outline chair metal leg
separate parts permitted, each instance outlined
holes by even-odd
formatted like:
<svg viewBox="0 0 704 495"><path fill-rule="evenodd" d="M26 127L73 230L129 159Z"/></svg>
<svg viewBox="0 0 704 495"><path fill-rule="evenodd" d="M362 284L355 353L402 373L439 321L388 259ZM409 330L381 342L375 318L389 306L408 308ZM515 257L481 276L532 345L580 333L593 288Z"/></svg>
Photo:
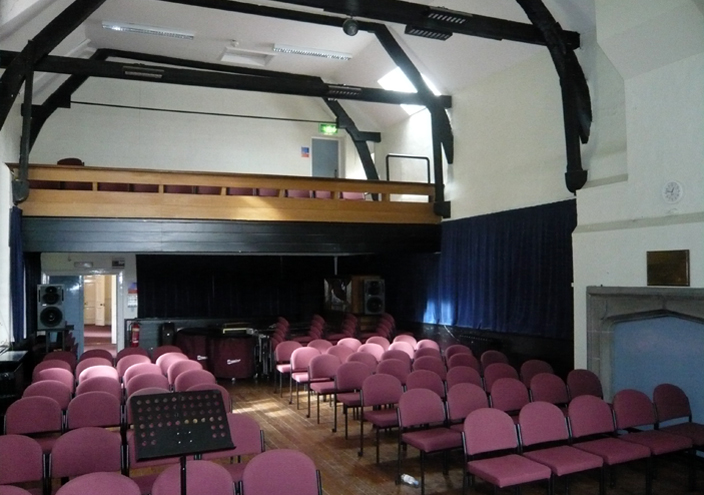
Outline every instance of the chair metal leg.
<svg viewBox="0 0 704 495"><path fill-rule="evenodd" d="M651 456L646 459L646 495L652 495L652 477L653 457Z"/></svg>
<svg viewBox="0 0 704 495"><path fill-rule="evenodd" d="M318 394L316 394L316 398L317 416L317 424L320 424L320 395Z"/></svg>
<svg viewBox="0 0 704 495"><path fill-rule="evenodd" d="M600 469L599 484L599 494L602 495L606 495L606 479L607 469L606 465L602 465L602 468Z"/></svg>
<svg viewBox="0 0 704 495"><path fill-rule="evenodd" d="M425 454L423 450L420 450L420 477L421 495L425 495L425 485L424 466L424 462Z"/></svg>
<svg viewBox="0 0 704 495"><path fill-rule="evenodd" d="M308 402L307 407L307 413L306 417L309 418L310 418L311 412L311 391L310 386L307 391Z"/></svg>
<svg viewBox="0 0 704 495"><path fill-rule="evenodd" d="M358 452L358 456L361 457L363 456L364 432L363 434L363 411L361 412L360 423L360 448Z"/></svg>
<svg viewBox="0 0 704 495"><path fill-rule="evenodd" d="M376 428L375 436L376 448L376 463L379 464L380 460L379 450L380 436L380 428Z"/></svg>
<svg viewBox="0 0 704 495"><path fill-rule="evenodd" d="M332 431L334 434L337 430L337 397L335 393L333 400L334 416L334 422L333 426Z"/></svg>
<svg viewBox="0 0 704 495"><path fill-rule="evenodd" d="M694 448L686 453L688 459L689 467L689 485L690 491L696 491L697 487L696 472L696 464L697 460L696 455L696 450Z"/></svg>
<svg viewBox="0 0 704 495"><path fill-rule="evenodd" d="M289 393L290 391L289 400L289 404L292 404L293 400L293 391L292 393L293 388L291 387L293 387L292 382L293 384L292 374L290 374L289 377Z"/></svg>

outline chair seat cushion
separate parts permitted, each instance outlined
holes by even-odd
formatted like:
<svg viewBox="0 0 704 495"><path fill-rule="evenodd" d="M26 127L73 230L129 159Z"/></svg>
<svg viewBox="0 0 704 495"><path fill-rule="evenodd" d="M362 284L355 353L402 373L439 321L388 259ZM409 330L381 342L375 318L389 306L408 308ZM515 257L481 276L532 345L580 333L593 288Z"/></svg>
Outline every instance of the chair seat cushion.
<svg viewBox="0 0 704 495"><path fill-rule="evenodd" d="M291 379L299 383L308 383L309 379L309 377L308 372L293 372L291 375Z"/></svg>
<svg viewBox="0 0 704 495"><path fill-rule="evenodd" d="M689 422L662 427L661 426L660 431L683 436L690 438L695 446L704 446L704 425Z"/></svg>
<svg viewBox="0 0 704 495"><path fill-rule="evenodd" d="M321 382L314 382L310 383L309 388L316 393L321 395L325 395L334 393L336 388L334 381L325 381Z"/></svg>
<svg viewBox="0 0 704 495"><path fill-rule="evenodd" d="M534 481L550 479L551 474L551 470L546 466L521 456L514 454L487 459L471 461L467 464L468 472L500 488L517 485Z"/></svg>
<svg viewBox="0 0 704 495"><path fill-rule="evenodd" d="M599 456L570 446L558 446L524 453L523 456L549 467L556 476L560 476L602 467L603 463L603 459Z"/></svg>
<svg viewBox="0 0 704 495"><path fill-rule="evenodd" d="M364 411L363 416L364 420L369 422L378 428L386 428L393 427L398 425L398 421L396 409L382 409L378 410L372 410Z"/></svg>
<svg viewBox="0 0 704 495"><path fill-rule="evenodd" d="M359 392L349 392L345 393L337 393L337 401L343 404L348 407L359 407L361 404L360 396Z"/></svg>
<svg viewBox="0 0 704 495"><path fill-rule="evenodd" d="M441 427L422 430L412 431L403 433L401 437L401 441L416 448L425 452L433 452L462 447L462 434L449 428Z"/></svg>
<svg viewBox="0 0 704 495"><path fill-rule="evenodd" d="M687 437L664 432L657 430L649 430L626 434L619 437L625 441L631 442L648 447L654 456L688 449L692 448L692 440Z"/></svg>
<svg viewBox="0 0 704 495"><path fill-rule="evenodd" d="M650 455L650 449L644 446L634 443L615 438L603 438L595 440L574 444L574 447L599 456L603 459L606 464L613 465L649 457Z"/></svg>
<svg viewBox="0 0 704 495"><path fill-rule="evenodd" d="M230 474L234 483L239 483L242 479L244 470L247 464L246 462L234 463L220 464L225 467Z"/></svg>
<svg viewBox="0 0 704 495"><path fill-rule="evenodd" d="M276 370L280 373L285 374L290 373L291 369L291 365L288 363L282 363L276 365Z"/></svg>

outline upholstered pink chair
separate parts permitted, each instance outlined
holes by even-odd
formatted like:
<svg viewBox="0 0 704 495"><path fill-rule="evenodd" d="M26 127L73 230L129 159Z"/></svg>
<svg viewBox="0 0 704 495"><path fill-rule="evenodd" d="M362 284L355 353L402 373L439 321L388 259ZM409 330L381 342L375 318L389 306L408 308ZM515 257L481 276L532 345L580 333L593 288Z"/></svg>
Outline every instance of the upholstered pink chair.
<svg viewBox="0 0 704 495"><path fill-rule="evenodd" d="M302 347L301 343L293 341L284 341L279 343L274 350L275 370L278 377L280 397L283 395L282 387L283 383L283 376L286 375L290 376L291 370L291 363L290 365L291 354L297 349Z"/></svg>
<svg viewBox="0 0 704 495"><path fill-rule="evenodd" d="M526 387L530 387L531 379L536 375L540 373L554 373L552 366L548 362L537 359L533 359L524 362L521 366L519 371L520 377Z"/></svg>
<svg viewBox="0 0 704 495"><path fill-rule="evenodd" d="M336 389L334 378L341 363L338 357L328 354L321 354L312 358L309 364L308 371L308 408L307 417L310 417L311 411L311 394L316 394L317 423L320 424L320 397L334 394Z"/></svg>
<svg viewBox="0 0 704 495"><path fill-rule="evenodd" d="M5 416L5 434L28 435L36 438L45 454L50 453L55 441L63 429L63 414L60 406L54 399L47 397L36 396L20 398L8 406Z"/></svg>
<svg viewBox="0 0 704 495"><path fill-rule="evenodd" d="M380 335L375 335L370 337L364 342L370 344L375 344L380 345L383 349L385 351L389 349L387 348L391 345L390 344L389 340L387 338Z"/></svg>
<svg viewBox="0 0 704 495"><path fill-rule="evenodd" d="M365 379L372 374L372 370L365 364L360 362L347 362L340 365L335 376L335 390L333 406L334 408L334 423L332 431L336 433L337 427L337 403L340 402L343 406L343 413L345 420L345 439L348 439L348 413L349 409L359 408L361 404L360 397L360 391ZM340 346L342 349L347 347Z"/></svg>
<svg viewBox="0 0 704 495"><path fill-rule="evenodd" d="M490 401L491 407L504 411L517 420L518 413L523 406L529 403L529 395L526 386L519 380L515 378L499 378L493 384L490 395Z"/></svg>
<svg viewBox="0 0 704 495"><path fill-rule="evenodd" d="M396 359L401 360L408 364L409 370L412 366L412 357L406 352L402 350L398 349L387 349L382 356L381 360L392 359Z"/></svg>
<svg viewBox="0 0 704 495"><path fill-rule="evenodd" d="M396 377L405 386L408 376L411 372L411 368L408 362L397 359L386 359L379 362L376 369L376 373L385 373Z"/></svg>
<svg viewBox="0 0 704 495"><path fill-rule="evenodd" d="M343 346L334 345L327 349L324 353L334 355L339 358L342 363L346 362L348 358L351 354L355 352L352 348L342 345Z"/></svg>
<svg viewBox="0 0 704 495"><path fill-rule="evenodd" d="M82 427L65 433L56 441L51 453L50 477L55 479L70 478L94 472L120 472L122 465L122 440L119 432L112 431L97 427Z"/></svg>
<svg viewBox="0 0 704 495"><path fill-rule="evenodd" d="M449 369L446 376L446 388L448 392L455 385L461 383L471 383L483 389L483 381L478 371L472 367L464 366L456 366L456 367Z"/></svg>
<svg viewBox="0 0 704 495"><path fill-rule="evenodd" d="M439 357L427 356L422 357L417 357L413 362L413 371L420 370L427 370L436 373L444 382L447 372L444 361Z"/></svg>
<svg viewBox="0 0 704 495"><path fill-rule="evenodd" d="M387 351L396 350L400 350L406 353L411 359L414 357L415 351L413 346L414 345L407 341L400 341L394 340L390 345Z"/></svg>
<svg viewBox="0 0 704 495"><path fill-rule="evenodd" d="M108 359L104 357L90 357L88 358L79 360L76 366L74 373L76 377L79 377L82 371L90 367L95 366L108 366L112 367L113 363L112 359Z"/></svg>
<svg viewBox="0 0 704 495"><path fill-rule="evenodd" d="M190 495L232 495L234 488L230 473L221 465L210 461L200 460L194 460L186 462L186 492ZM151 495L172 495L181 493L181 465L174 465L167 468L157 476L152 487Z"/></svg>
<svg viewBox="0 0 704 495"><path fill-rule="evenodd" d="M357 351L360 346L363 345L361 341L355 338L351 337L347 337L338 341L336 345L341 345L346 346L352 348L353 351Z"/></svg>
<svg viewBox="0 0 704 495"><path fill-rule="evenodd" d="M591 395L596 397L603 398L603 391L600 379L594 372L584 369L577 369L569 371L567 378L567 384L571 399L583 395Z"/></svg>
<svg viewBox="0 0 704 495"><path fill-rule="evenodd" d="M109 360L112 364L115 358L109 350L105 349L97 348L99 349L90 349L83 352L79 358L79 362L91 358L96 357L100 357Z"/></svg>
<svg viewBox="0 0 704 495"><path fill-rule="evenodd" d="M55 495L84 495L89 494L112 495L140 495L139 487L133 480L128 477L118 473L106 472L96 472L83 475L75 478L59 488Z"/></svg>
<svg viewBox="0 0 704 495"><path fill-rule="evenodd" d="M71 389L64 383L54 380L42 380L30 384L24 391L22 396L27 397L36 396L49 397L57 401L62 410L65 411L71 401L72 393Z"/></svg>
<svg viewBox="0 0 704 495"><path fill-rule="evenodd" d="M445 359L448 361L454 355L460 353L464 353L473 355L472 350L467 346L460 344L454 344L447 347L444 352Z"/></svg>
<svg viewBox="0 0 704 495"><path fill-rule="evenodd" d="M73 374L73 369L69 363L63 360L55 359L50 360L46 360L42 361L35 366L32 373L32 381L37 381L39 372L45 369L54 368L60 368L65 370L72 374Z"/></svg>
<svg viewBox="0 0 704 495"><path fill-rule="evenodd" d="M86 379L77 385L75 394L76 396L93 391L100 391L109 393L115 397L119 401L123 402L123 391L119 381L112 377L104 376L98 376Z"/></svg>
<svg viewBox="0 0 704 495"><path fill-rule="evenodd" d="M0 435L0 469L0 485L40 481L44 479L43 461L44 457L41 445L36 440L25 435L10 434Z"/></svg>
<svg viewBox="0 0 704 495"><path fill-rule="evenodd" d="M75 387L75 381L73 373L65 369L52 367L40 370L36 375L33 381L35 382L45 380L53 380L62 382L65 385L73 392Z"/></svg>
<svg viewBox="0 0 704 495"><path fill-rule="evenodd" d="M519 379L518 372L511 365L504 363L493 363L484 368L484 372L483 379L484 377L485 390L489 393L491 393L493 383L500 378L510 378Z"/></svg>
<svg viewBox="0 0 704 495"><path fill-rule="evenodd" d="M173 385L174 391L179 392L186 391L191 387L197 384L205 383L210 384L217 384L217 381L214 375L209 371L201 369L192 369L194 370L189 370L182 373L177 376Z"/></svg>
<svg viewBox="0 0 704 495"><path fill-rule="evenodd" d="M660 430L665 432L677 434L690 438L693 442L694 446L700 451L704 446L704 425L692 422L692 414L688 397L682 389L675 385L671 384L661 384L655 387L653 394L653 400L656 408L658 421ZM667 421L678 420L685 420L675 424L670 424L666 426L659 424Z"/></svg>
<svg viewBox="0 0 704 495"><path fill-rule="evenodd" d="M455 353L450 357L446 359L448 369L458 366L468 366L473 368L481 373L481 365L478 359L471 354L467 353Z"/></svg>
<svg viewBox="0 0 704 495"><path fill-rule="evenodd" d="M444 361L440 350L433 347L427 347L417 348L414 351L414 360L423 357L430 357Z"/></svg>
<svg viewBox="0 0 704 495"><path fill-rule="evenodd" d="M397 427L398 421L396 406L403 392L403 387L396 377L385 374L376 374L368 377L364 380L360 394L360 446L359 455L363 456L364 442L364 421L369 422L375 431L376 461L379 464L379 431Z"/></svg>
<svg viewBox="0 0 704 495"><path fill-rule="evenodd" d="M375 372L378 363L376 358L373 354L362 352L354 352L347 357L347 362L359 362L363 363L368 366L371 372Z"/></svg>
<svg viewBox="0 0 704 495"><path fill-rule="evenodd" d="M223 465L229 473L234 483L238 483L242 480L243 472L248 462L243 462L242 456L252 457L265 451L264 437L264 433L257 422L250 416L243 414L228 413L228 422L231 438L235 448L231 450L220 451L201 454L203 460L213 460L217 459L230 458L230 463ZM237 457L237 462L233 464L232 459Z"/></svg>
<svg viewBox="0 0 704 495"><path fill-rule="evenodd" d="M305 385L309 382L308 369L311 360L316 356L321 355L320 351L318 349L306 347L301 347L301 348L294 350L291 356L291 370L289 383L290 389L289 404L292 404L293 400L293 383L296 382L296 408L299 409L299 391L300 385Z"/></svg>
<svg viewBox="0 0 704 495"><path fill-rule="evenodd" d="M431 348L440 351L440 346L436 341L429 339L422 339L418 341L417 340L416 347L415 345L416 350L426 348Z"/></svg>
<svg viewBox="0 0 704 495"><path fill-rule="evenodd" d="M357 352L362 352L370 354L375 357L377 362L380 361L382 356L385 351L381 345L373 343L368 343L368 342L361 345L357 350Z"/></svg>
<svg viewBox="0 0 704 495"><path fill-rule="evenodd" d="M548 402L555 405L566 408L566 406L569 401L569 396L566 384L559 376L551 373L540 373L532 377L530 384L530 390L531 400L537 402L537 401Z"/></svg>
<svg viewBox="0 0 704 495"><path fill-rule="evenodd" d="M79 394L73 398L68 406L67 415L67 427L69 430L86 427L116 427L122 424L121 402L108 392L96 391Z"/></svg>
<svg viewBox="0 0 704 495"><path fill-rule="evenodd" d="M450 423L450 428L460 432L463 431L463 424L465 419L472 411L483 408L489 407L488 398L483 388L474 383L459 383L448 389L447 396L448 419Z"/></svg>
<svg viewBox="0 0 704 495"><path fill-rule="evenodd" d="M487 350L482 353L480 357L480 361L484 370L490 365L496 363L502 363L507 364L509 363L508 358L505 354L500 351L494 350Z"/></svg>
<svg viewBox="0 0 704 495"><path fill-rule="evenodd" d="M412 371L408 376L406 382L406 389L409 390L421 388L430 390L437 394L441 398L445 398L445 387L443 382L439 375L432 371L420 369L421 370Z"/></svg>
<svg viewBox="0 0 704 495"><path fill-rule="evenodd" d="M274 494L309 495L319 495L322 491L320 476L312 460L305 454L299 451L287 449L277 449L261 453L252 459L244 469L241 485L243 495L270 495Z"/></svg>

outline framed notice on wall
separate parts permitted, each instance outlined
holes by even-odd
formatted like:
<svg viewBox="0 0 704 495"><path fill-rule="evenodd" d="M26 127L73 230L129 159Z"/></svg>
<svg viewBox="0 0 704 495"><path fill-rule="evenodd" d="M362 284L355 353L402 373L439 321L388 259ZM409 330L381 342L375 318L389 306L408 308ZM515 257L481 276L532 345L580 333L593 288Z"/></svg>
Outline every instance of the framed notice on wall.
<svg viewBox="0 0 704 495"><path fill-rule="evenodd" d="M670 251L647 251L647 286L689 286L689 250L674 250Z"/></svg>

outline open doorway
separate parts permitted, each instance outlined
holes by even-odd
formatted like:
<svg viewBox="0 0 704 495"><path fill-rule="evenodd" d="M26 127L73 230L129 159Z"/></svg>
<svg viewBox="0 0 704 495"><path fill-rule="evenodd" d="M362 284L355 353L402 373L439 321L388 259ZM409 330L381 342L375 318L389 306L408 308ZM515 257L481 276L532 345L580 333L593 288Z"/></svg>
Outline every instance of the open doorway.
<svg viewBox="0 0 704 495"><path fill-rule="evenodd" d="M84 301L83 309L84 331L84 346L86 350L92 348L105 348L109 350L115 350L117 337L116 326L117 306L116 287L118 278L114 275L84 275L83 279Z"/></svg>

